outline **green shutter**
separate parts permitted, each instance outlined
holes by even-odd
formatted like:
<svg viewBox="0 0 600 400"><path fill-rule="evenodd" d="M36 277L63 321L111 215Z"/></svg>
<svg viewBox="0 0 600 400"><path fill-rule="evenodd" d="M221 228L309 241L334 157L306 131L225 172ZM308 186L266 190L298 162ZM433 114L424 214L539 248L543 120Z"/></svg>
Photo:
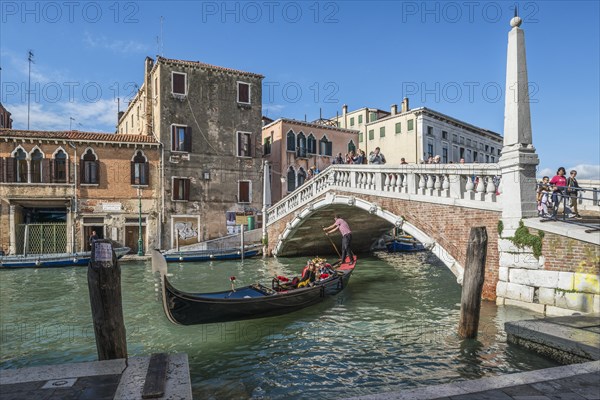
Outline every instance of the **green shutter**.
<svg viewBox="0 0 600 400"><path fill-rule="evenodd" d="M395 133L398 134L396 133L401 133L401 122L399 122L395 124Z"/></svg>
<svg viewBox="0 0 600 400"><path fill-rule="evenodd" d="M385 127L380 127L380 137L385 137Z"/></svg>
<svg viewBox="0 0 600 400"><path fill-rule="evenodd" d="M363 120L363 116L361 115L359 115L358 118L358 124L362 124Z"/></svg>
<svg viewBox="0 0 600 400"><path fill-rule="evenodd" d="M350 120L350 126L354 126L354 117L351 117Z"/></svg>
<svg viewBox="0 0 600 400"><path fill-rule="evenodd" d="M374 138L374 130L372 129L370 130L369 131L369 140L373 140Z"/></svg>
<svg viewBox="0 0 600 400"><path fill-rule="evenodd" d="M407 129L408 131L412 131L414 127L413 124L414 124L414 120L413 119L409 119L407 122Z"/></svg>
<svg viewBox="0 0 600 400"><path fill-rule="evenodd" d="M364 133L360 132L359 131L358 138L359 143L363 142L363 134Z"/></svg>

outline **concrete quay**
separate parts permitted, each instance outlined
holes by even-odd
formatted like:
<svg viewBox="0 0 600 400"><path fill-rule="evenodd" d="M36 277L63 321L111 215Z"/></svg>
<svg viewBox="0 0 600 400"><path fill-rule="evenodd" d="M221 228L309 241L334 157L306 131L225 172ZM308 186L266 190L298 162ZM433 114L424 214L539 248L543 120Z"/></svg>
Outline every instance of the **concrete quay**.
<svg viewBox="0 0 600 400"><path fill-rule="evenodd" d="M150 374L150 357L134 357L123 359L42 366L4 370L0 370L0 400L19 400L23 399L50 400L131 400L142 399L142 394ZM174 354L168 356L168 361L166 367L166 379L164 383L164 395L154 399L185 400L192 399L191 383L189 371L187 354Z"/></svg>

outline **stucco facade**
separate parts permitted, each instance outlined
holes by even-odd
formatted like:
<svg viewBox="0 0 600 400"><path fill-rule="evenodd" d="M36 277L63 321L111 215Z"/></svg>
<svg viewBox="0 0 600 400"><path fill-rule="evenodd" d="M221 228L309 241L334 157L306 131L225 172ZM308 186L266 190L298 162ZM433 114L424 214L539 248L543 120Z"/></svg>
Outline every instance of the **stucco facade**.
<svg viewBox="0 0 600 400"><path fill-rule="evenodd" d="M46 131L24 131L1 129L0 135L0 249L7 254L76 252L88 250L88 236L95 229L99 237L112 239L137 251L140 208L141 203L142 235L144 250L158 247L159 171L159 143L151 137L67 131L52 132Z"/></svg>
<svg viewBox="0 0 600 400"><path fill-rule="evenodd" d="M261 174L262 148L260 144L262 104L262 75L202 63L158 57L156 61L146 58L144 84L119 120L118 132L153 136L162 144L161 169L162 202L159 213L164 228L161 234L164 249L223 236L229 232L232 216L240 222L240 216L257 216L262 208L262 191Z"/></svg>
<svg viewBox="0 0 600 400"><path fill-rule="evenodd" d="M310 168L314 167L314 171L323 170L332 163L334 156L341 152L344 157L351 149L358 149L358 131L319 124L282 118L265 125L262 129L262 139L265 157L271 167L271 199L273 204L281 199L304 183L308 177Z"/></svg>
<svg viewBox="0 0 600 400"><path fill-rule="evenodd" d="M392 105L389 113L381 110L365 108L354 111L348 113L346 105L342 110L342 115L330 119L338 123L340 127L350 126L354 123L360 131L359 140L359 147L365 151L367 155L377 147L384 153L388 164L400 164L401 158L410 163L420 162L434 156L439 155L442 163L458 162L464 157L465 162L490 163L498 162L503 140L499 134L467 123L433 110L423 107L410 110L408 100L404 98L399 111L397 105Z"/></svg>

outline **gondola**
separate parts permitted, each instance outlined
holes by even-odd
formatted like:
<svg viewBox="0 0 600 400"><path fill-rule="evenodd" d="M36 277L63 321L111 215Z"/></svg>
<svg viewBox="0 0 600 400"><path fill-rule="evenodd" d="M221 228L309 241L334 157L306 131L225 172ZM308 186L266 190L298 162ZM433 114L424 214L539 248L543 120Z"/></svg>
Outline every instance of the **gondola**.
<svg viewBox="0 0 600 400"><path fill-rule="evenodd" d="M409 238L397 238L386 243L386 247L389 252L415 252L422 251L426 250L425 246L417 241L413 237Z"/></svg>
<svg viewBox="0 0 600 400"><path fill-rule="evenodd" d="M81 266L87 266L91 258L91 251L76 253L37 254L6 256L0 256L0 268L43 268L58 267ZM117 258L120 258L131 250L129 247L118 247L114 249Z"/></svg>
<svg viewBox="0 0 600 400"><path fill-rule="evenodd" d="M171 250L163 253L167 263L194 262L199 262L225 260L241 259L241 252L240 248L228 248L224 249L198 250ZM260 255L262 246L246 246L244 253L244 258L249 258Z"/></svg>
<svg viewBox="0 0 600 400"><path fill-rule="evenodd" d="M183 325L189 325L236 321L250 319L276 316L296 311L323 301L327 297L337 294L347 286L351 275L356 265L356 261L344 263L335 269L335 273L325 279L316 282L311 286L289 290L279 285L278 280L274 279L270 288L259 283L226 291L207 293L194 293L184 292L175 288L169 281L167 275L167 265L163 255L156 250L152 254L153 271L159 271L161 275L163 306L167 318L173 323Z"/></svg>

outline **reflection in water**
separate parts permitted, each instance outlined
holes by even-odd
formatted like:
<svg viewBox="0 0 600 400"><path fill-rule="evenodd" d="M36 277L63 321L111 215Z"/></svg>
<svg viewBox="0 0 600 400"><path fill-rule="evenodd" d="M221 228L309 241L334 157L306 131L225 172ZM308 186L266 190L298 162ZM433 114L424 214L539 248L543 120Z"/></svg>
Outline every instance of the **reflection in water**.
<svg viewBox="0 0 600 400"><path fill-rule="evenodd" d="M501 307L487 301L482 304L479 337L475 340L461 340L457 335L461 290L454 276L427 252L414 254L379 254L380 258L362 257L348 287L339 295L307 309L283 316L254 320L194 326L177 326L166 321L149 263L122 264L123 303L129 356L148 355L155 352L188 353L195 397L220 399L241 398L338 398L547 367L555 364L515 346L507 345L503 327L504 321L534 317L531 311ZM48 270L0 271L0 368L96 360L96 351L87 288L86 268L63 268ZM298 275L307 258L291 258L171 265L169 269L174 285L182 290L196 292L224 290L229 287L229 277L235 275L240 285L269 281L275 275Z"/></svg>

